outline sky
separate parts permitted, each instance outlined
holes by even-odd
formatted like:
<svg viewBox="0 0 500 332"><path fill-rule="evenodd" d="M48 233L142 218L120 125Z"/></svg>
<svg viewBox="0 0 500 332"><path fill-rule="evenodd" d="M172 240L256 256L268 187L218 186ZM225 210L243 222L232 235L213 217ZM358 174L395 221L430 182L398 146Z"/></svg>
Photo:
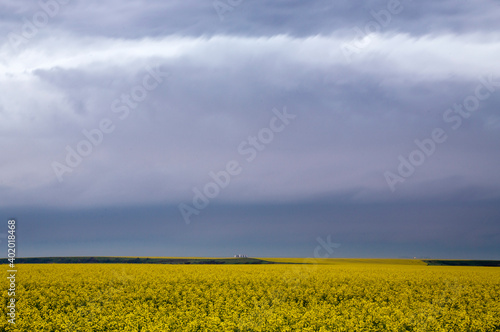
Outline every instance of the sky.
<svg viewBox="0 0 500 332"><path fill-rule="evenodd" d="M500 259L500 113L500 1L400 1L196 0L149 1L45 0L38 2L0 0L0 202L2 257L6 256L7 220L17 220L17 257L52 256L142 256L225 257L240 253L252 257L358 257Z"/></svg>

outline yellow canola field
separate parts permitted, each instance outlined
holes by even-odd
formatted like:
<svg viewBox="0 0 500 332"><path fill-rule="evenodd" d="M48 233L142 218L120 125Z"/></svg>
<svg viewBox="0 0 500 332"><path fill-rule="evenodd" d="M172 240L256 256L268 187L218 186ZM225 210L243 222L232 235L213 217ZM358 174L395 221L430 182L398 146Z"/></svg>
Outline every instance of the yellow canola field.
<svg viewBox="0 0 500 332"><path fill-rule="evenodd" d="M16 292L16 325L7 323L6 306L8 299L6 278L1 282L3 302L0 330L7 331L258 331L500 331L500 268L427 266L384 263L380 264L348 263L343 264L277 265L157 265L135 264L62 264L18 265Z"/></svg>

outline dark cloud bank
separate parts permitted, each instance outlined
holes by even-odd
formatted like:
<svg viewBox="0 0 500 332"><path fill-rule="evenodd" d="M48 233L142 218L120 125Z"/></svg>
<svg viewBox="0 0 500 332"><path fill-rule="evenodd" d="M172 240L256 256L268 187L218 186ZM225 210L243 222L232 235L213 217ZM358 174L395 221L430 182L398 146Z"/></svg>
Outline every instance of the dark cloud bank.
<svg viewBox="0 0 500 332"><path fill-rule="evenodd" d="M500 126L499 3L494 1L366 1L358 5L348 1L149 1L52 1L31 4L0 1L0 27L4 38L0 43L0 145L3 151L0 166L0 210L5 222L10 218L18 219L19 252L21 256L82 255L224 256L241 253L251 256L313 256L320 237L341 244L330 257L373 257L500 258L500 179L498 175Z"/></svg>

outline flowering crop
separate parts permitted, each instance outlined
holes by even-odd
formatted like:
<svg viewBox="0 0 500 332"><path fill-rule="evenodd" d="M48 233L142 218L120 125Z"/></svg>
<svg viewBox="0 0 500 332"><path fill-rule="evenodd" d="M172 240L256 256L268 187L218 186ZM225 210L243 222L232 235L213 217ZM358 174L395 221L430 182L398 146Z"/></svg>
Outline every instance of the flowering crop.
<svg viewBox="0 0 500 332"><path fill-rule="evenodd" d="M451 267L381 263L359 263L337 260L325 260L323 264L229 265L160 265L138 264L19 264L16 296L17 320L15 326L7 322L6 305L2 306L1 331L253 331L500 331L500 269L479 267ZM7 279L2 279L2 302L7 303Z"/></svg>

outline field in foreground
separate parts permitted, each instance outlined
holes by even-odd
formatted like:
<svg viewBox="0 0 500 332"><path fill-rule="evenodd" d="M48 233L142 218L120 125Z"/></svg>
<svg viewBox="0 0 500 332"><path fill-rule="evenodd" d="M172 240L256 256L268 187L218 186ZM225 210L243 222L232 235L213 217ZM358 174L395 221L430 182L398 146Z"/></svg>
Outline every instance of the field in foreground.
<svg viewBox="0 0 500 332"><path fill-rule="evenodd" d="M216 265L86 264L22 264L18 266L16 300L17 323L14 327L6 322L7 279L1 281L3 302L0 329L8 331L278 331L500 331L500 269L495 267L465 267L431 266L406 261L343 261L332 265L326 260L322 264Z"/></svg>

